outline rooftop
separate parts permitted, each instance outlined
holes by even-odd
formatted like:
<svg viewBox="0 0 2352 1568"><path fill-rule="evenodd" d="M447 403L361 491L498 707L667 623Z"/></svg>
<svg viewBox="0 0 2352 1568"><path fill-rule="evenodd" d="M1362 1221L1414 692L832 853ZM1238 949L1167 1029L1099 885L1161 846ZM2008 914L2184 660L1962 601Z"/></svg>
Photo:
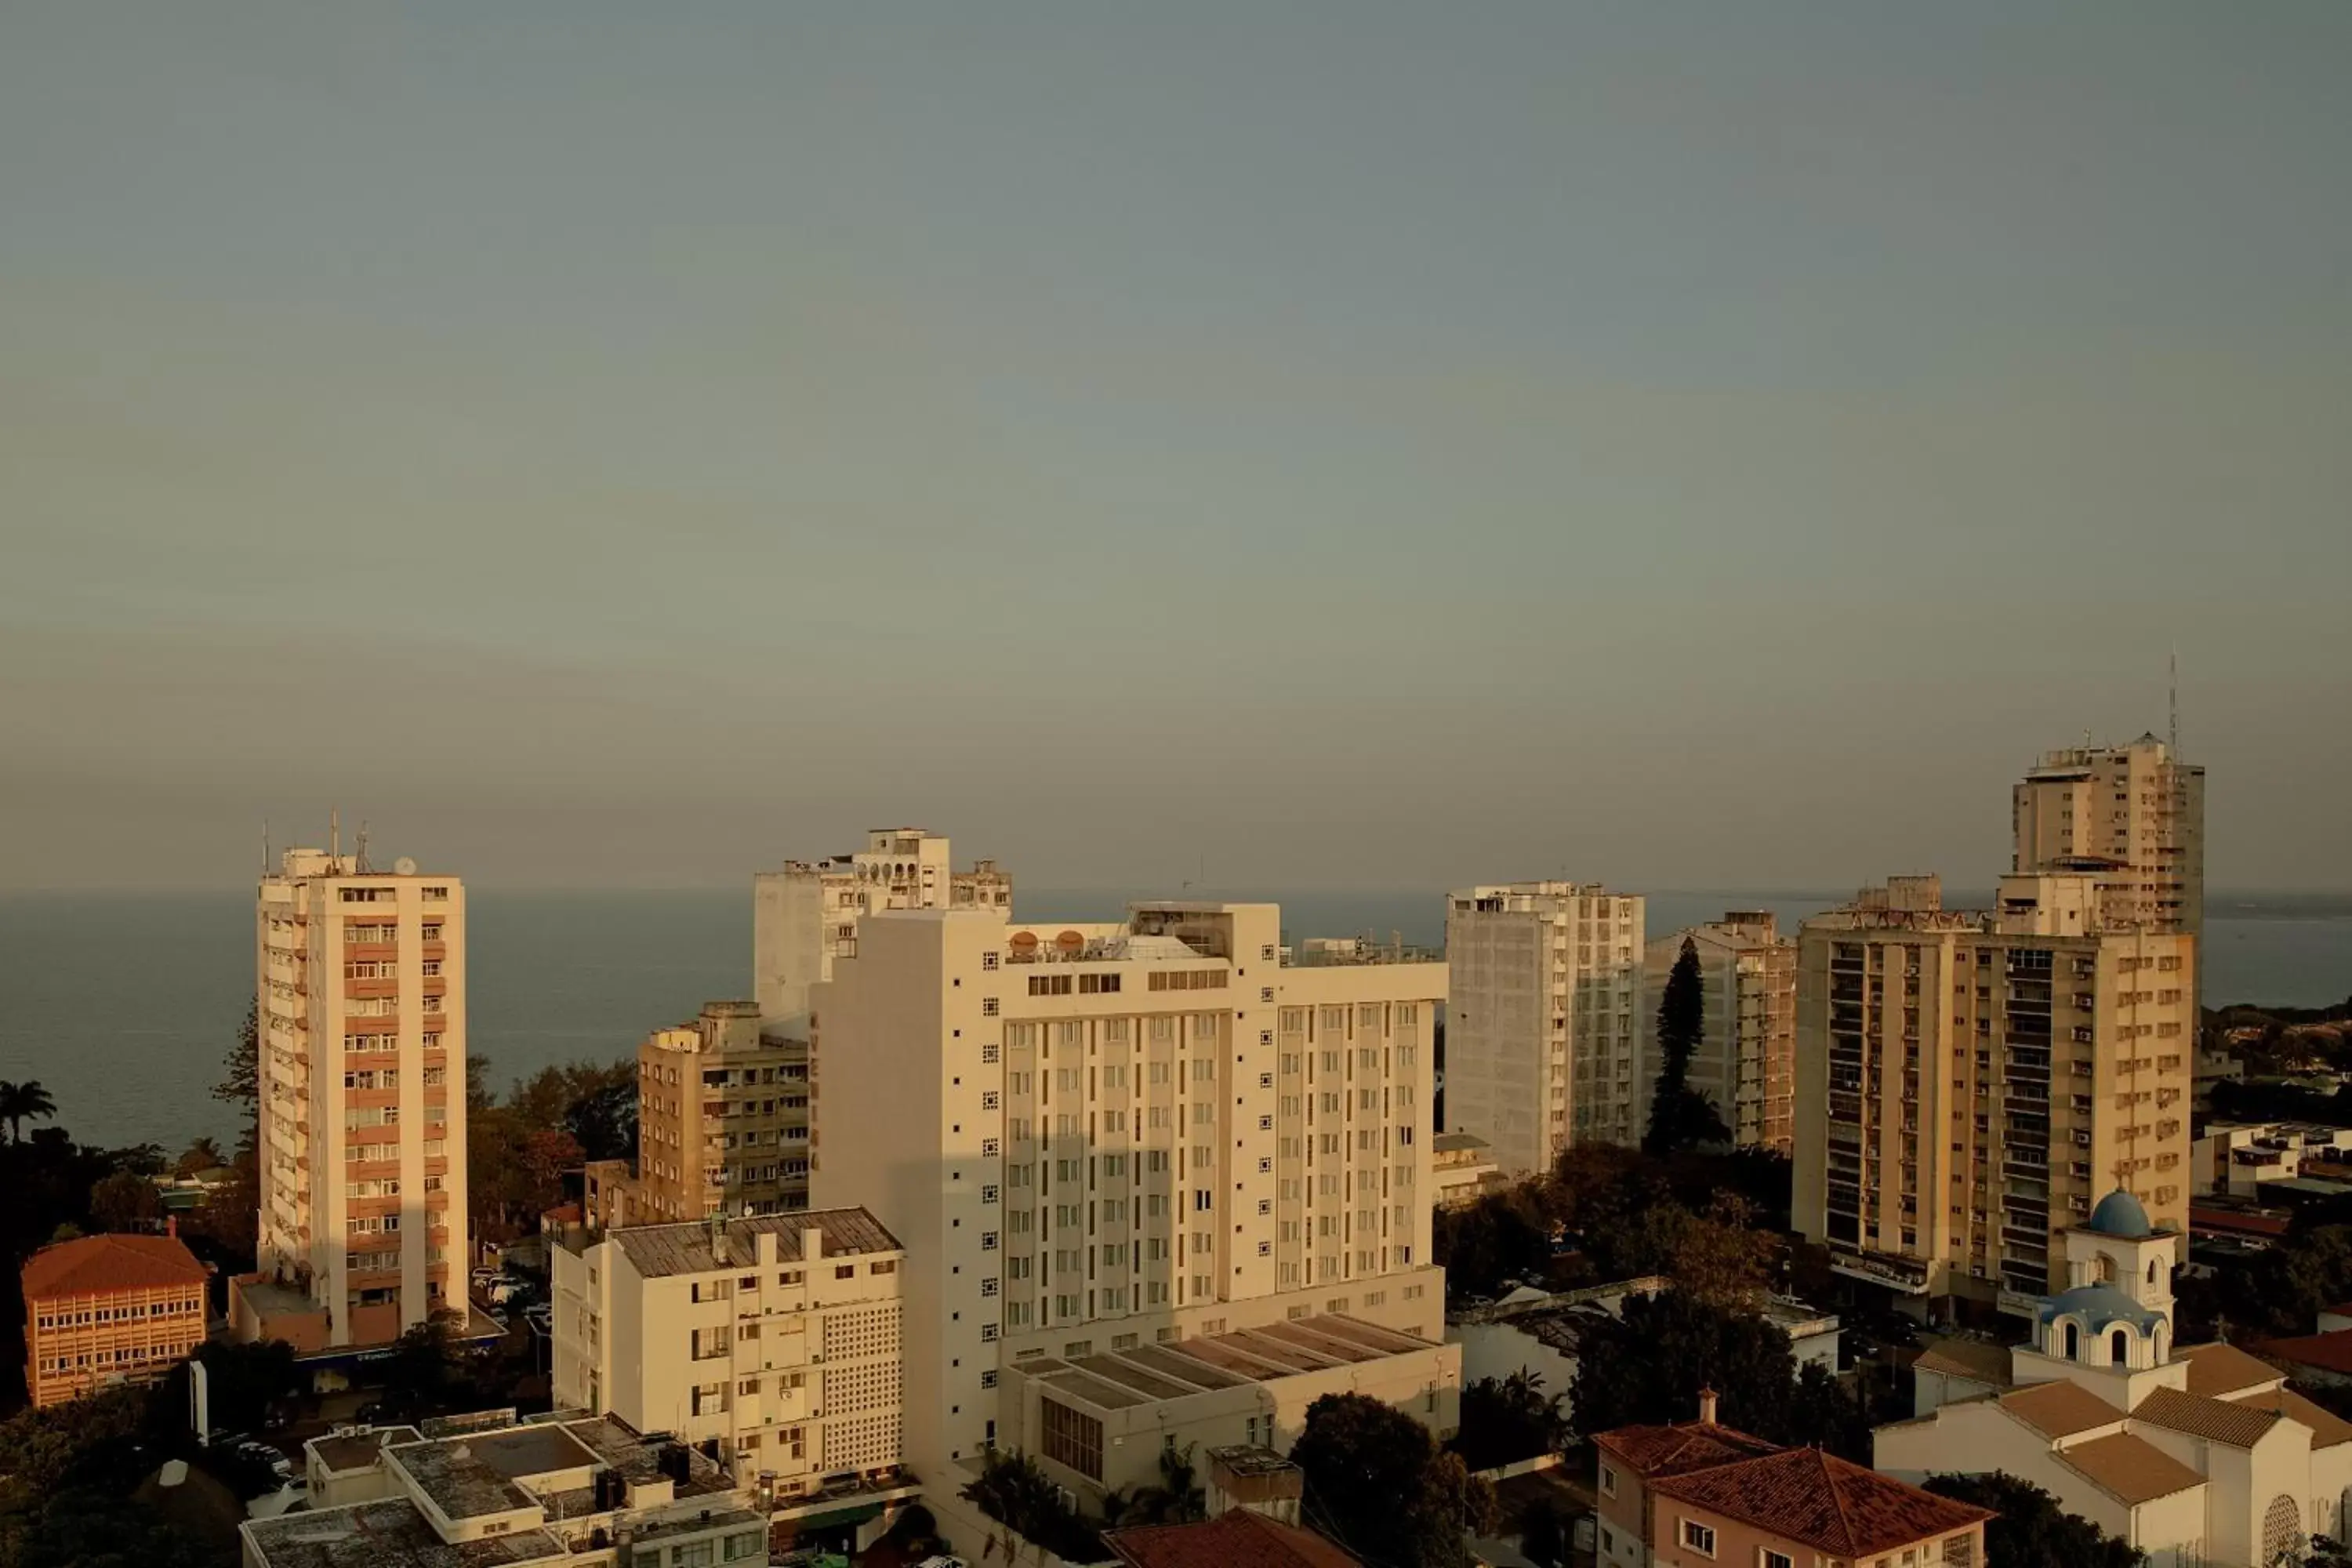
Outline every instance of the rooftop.
<svg viewBox="0 0 2352 1568"><path fill-rule="evenodd" d="M1214 1520L1191 1524L1139 1527L1105 1532L1104 1542L1118 1561L1133 1568L1360 1568L1362 1561L1318 1533L1277 1521L1245 1509L1234 1509Z"/></svg>
<svg viewBox="0 0 2352 1568"><path fill-rule="evenodd" d="M2012 1415L2048 1437L2060 1438L2125 1421L2126 1414L2081 1385L2065 1380L2034 1384L2000 1396L1999 1404Z"/></svg>
<svg viewBox="0 0 2352 1568"><path fill-rule="evenodd" d="M1707 1421L1681 1424L1622 1427L1596 1435L1592 1441L1643 1479L1659 1479L1780 1451L1778 1446L1734 1428Z"/></svg>
<svg viewBox="0 0 2352 1568"><path fill-rule="evenodd" d="M384 1447L418 1441L422 1436L415 1427L397 1425L366 1431L333 1434L310 1440L305 1447L316 1455L321 1466L331 1473L366 1469L376 1464Z"/></svg>
<svg viewBox="0 0 2352 1568"><path fill-rule="evenodd" d="M2138 1436L2126 1432L2054 1449L2057 1458L2126 1505L2134 1506L2205 1484L2203 1476Z"/></svg>
<svg viewBox="0 0 2352 1568"><path fill-rule="evenodd" d="M567 1557L565 1546L544 1529L518 1531L465 1542L444 1542L415 1505L404 1498L333 1510L287 1513L275 1519L248 1521L242 1529L267 1568L499 1568Z"/></svg>
<svg viewBox="0 0 2352 1568"><path fill-rule="evenodd" d="M2011 1348L1961 1336L1931 1340L1914 1363L1914 1370L1959 1377L2003 1390L2011 1386Z"/></svg>
<svg viewBox="0 0 2352 1568"><path fill-rule="evenodd" d="M2189 1363L2188 1393L2205 1396L2221 1397L2281 1382L2284 1374L2269 1363L2225 1342L2214 1342L2176 1348L2173 1360Z"/></svg>
<svg viewBox="0 0 2352 1568"><path fill-rule="evenodd" d="M1864 1557L1967 1529L1991 1516L1989 1510L1948 1500L1814 1448L1796 1448L1655 1479L1654 1490L1749 1525L1770 1535L1843 1558Z"/></svg>
<svg viewBox="0 0 2352 1568"><path fill-rule="evenodd" d="M41 1247L25 1264L21 1277L23 1294L28 1300L48 1297L201 1285L208 1279L208 1269L175 1237L110 1234L82 1237Z"/></svg>
<svg viewBox="0 0 2352 1568"><path fill-rule="evenodd" d="M519 1427L394 1447L387 1456L448 1519L456 1521L536 1508L538 1499L518 1483L522 1479L593 1466L594 1455L557 1426Z"/></svg>
<svg viewBox="0 0 2352 1568"><path fill-rule="evenodd" d="M2312 1367L2352 1377L2352 1330L2338 1330L2326 1332L2270 1341L2261 1345L2263 1354L2295 1366Z"/></svg>
<svg viewBox="0 0 2352 1568"><path fill-rule="evenodd" d="M822 1232L822 1248L825 1257L844 1258L903 1251L902 1245L863 1207L802 1211L728 1220L724 1231L729 1254L723 1261L712 1248L712 1226L700 1220L628 1227L607 1232L605 1238L619 1247L642 1277L655 1278L738 1269L757 1261L759 1236L774 1235L780 1262L802 1262L802 1232L812 1229Z"/></svg>
<svg viewBox="0 0 2352 1568"><path fill-rule="evenodd" d="M2278 1412L2166 1388L2157 1388L2143 1398L2131 1413L2133 1419L2236 1447L2252 1447L2282 1418Z"/></svg>
<svg viewBox="0 0 2352 1568"><path fill-rule="evenodd" d="M1056 1395L1109 1412L1213 1391L1442 1348L1433 1342L1340 1315L1320 1314L1303 1320L1087 1356L1075 1361L1048 1357L1020 1363L1016 1370L1053 1390Z"/></svg>

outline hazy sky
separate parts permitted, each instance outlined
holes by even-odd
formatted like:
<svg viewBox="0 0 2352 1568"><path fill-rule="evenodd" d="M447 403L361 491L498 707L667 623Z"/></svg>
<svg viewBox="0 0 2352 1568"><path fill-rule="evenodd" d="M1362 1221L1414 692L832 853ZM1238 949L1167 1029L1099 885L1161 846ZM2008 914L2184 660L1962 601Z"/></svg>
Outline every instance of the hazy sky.
<svg viewBox="0 0 2352 1568"><path fill-rule="evenodd" d="M2222 888L2352 886L2352 4L2084 3L1145 5L15 4L0 12L0 887L242 884L272 831L371 818L377 847L495 884L725 884L781 856L844 849L867 823L923 822L1043 886L1415 887L1566 871L1635 888L1824 887L1919 867L1975 886L2006 866L2009 783L2042 747L2164 728L2166 653L2178 644L2188 750L2210 768L2210 877Z"/></svg>

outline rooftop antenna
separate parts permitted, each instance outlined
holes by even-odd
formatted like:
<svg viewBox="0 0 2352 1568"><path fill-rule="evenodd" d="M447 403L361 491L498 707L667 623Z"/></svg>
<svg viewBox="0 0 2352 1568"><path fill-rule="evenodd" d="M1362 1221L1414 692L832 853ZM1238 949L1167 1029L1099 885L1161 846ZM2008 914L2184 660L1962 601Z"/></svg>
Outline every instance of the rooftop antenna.
<svg viewBox="0 0 2352 1568"><path fill-rule="evenodd" d="M265 877L268 874L270 858L270 849L268 826L266 816L262 819L261 831L261 870Z"/></svg>
<svg viewBox="0 0 2352 1568"><path fill-rule="evenodd" d="M2178 659L2177 647L2170 651L2168 658L2168 743L2171 761L2178 762L2179 757L2179 706L2178 701Z"/></svg>
<svg viewBox="0 0 2352 1568"><path fill-rule="evenodd" d="M367 847L369 836L368 822L363 818L357 834L355 855L355 869L358 874L364 875L371 872L367 858Z"/></svg>
<svg viewBox="0 0 2352 1568"><path fill-rule="evenodd" d="M340 858L340 817L339 807L332 807L331 811L331 858Z"/></svg>

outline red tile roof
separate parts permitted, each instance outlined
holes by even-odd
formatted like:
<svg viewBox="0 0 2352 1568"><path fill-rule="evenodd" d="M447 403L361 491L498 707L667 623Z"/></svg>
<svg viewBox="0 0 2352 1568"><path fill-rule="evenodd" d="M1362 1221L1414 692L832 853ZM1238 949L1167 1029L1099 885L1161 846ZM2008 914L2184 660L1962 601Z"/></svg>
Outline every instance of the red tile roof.
<svg viewBox="0 0 2352 1568"><path fill-rule="evenodd" d="M1238 1508L1209 1521L1190 1524L1139 1527L1106 1531L1102 1539L1119 1562L1132 1568L1362 1568L1361 1560L1318 1534Z"/></svg>
<svg viewBox="0 0 2352 1568"><path fill-rule="evenodd" d="M37 1251L24 1267L21 1277L23 1294L27 1300L41 1298L203 1284L208 1271L175 1237L108 1234L54 1244Z"/></svg>
<svg viewBox="0 0 2352 1568"><path fill-rule="evenodd" d="M1987 1510L1956 1502L1811 1447L1787 1450L1654 1481L1654 1492L1743 1523L1776 1538L1834 1556L1849 1558L1867 1556L1964 1530L1990 1516Z"/></svg>
<svg viewBox="0 0 2352 1568"><path fill-rule="evenodd" d="M2308 1366L2345 1375L2352 1375L2352 1330L2339 1330L2317 1334L2271 1341L2258 1346L2263 1357L2297 1366Z"/></svg>
<svg viewBox="0 0 2352 1568"><path fill-rule="evenodd" d="M1617 1428L1594 1436L1595 1445L1620 1460L1631 1472L1644 1479L1681 1474L1780 1451L1778 1446L1733 1428L1712 1423L1695 1422L1665 1426L1640 1426Z"/></svg>

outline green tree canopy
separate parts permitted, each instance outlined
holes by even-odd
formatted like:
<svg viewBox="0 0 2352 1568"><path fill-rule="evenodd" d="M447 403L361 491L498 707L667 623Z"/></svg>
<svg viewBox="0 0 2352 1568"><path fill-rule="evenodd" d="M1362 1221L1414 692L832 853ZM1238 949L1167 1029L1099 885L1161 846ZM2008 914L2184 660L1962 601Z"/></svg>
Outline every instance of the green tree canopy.
<svg viewBox="0 0 2352 1568"><path fill-rule="evenodd" d="M1304 1472L1304 1519L1368 1560L1454 1568L1467 1561L1464 1532L1490 1533L1496 1526L1496 1506L1491 1485L1471 1475L1457 1455L1441 1453L1428 1430L1411 1415L1364 1394L1321 1395L1308 1406L1303 1431L1288 1456Z"/></svg>
<svg viewBox="0 0 2352 1568"><path fill-rule="evenodd" d="M2126 1542L2105 1534L2093 1522L2064 1511L2052 1494L2005 1472L1977 1475L1936 1475L1926 1481L1927 1489L1951 1499L1994 1510L1995 1517L1986 1524L1986 1557L1990 1564L2033 1564L2037 1568L2140 1568L2146 1557Z"/></svg>
<svg viewBox="0 0 2352 1568"><path fill-rule="evenodd" d="M1451 1446L1471 1470L1483 1470L1558 1451L1567 1432L1555 1396L1546 1394L1541 1373L1524 1368L1505 1378L1481 1378L1462 1389L1460 1431Z"/></svg>
<svg viewBox="0 0 2352 1568"><path fill-rule="evenodd" d="M1870 1424L1861 1406L1825 1369L1809 1364L1801 1377L1788 1337L1776 1324L1743 1307L1719 1305L1679 1289L1626 1300L1621 1319L1591 1324L1581 1342L1570 1401L1573 1431L1582 1437L1623 1426L1661 1424L1694 1419L1702 1388L1717 1394L1717 1419L1727 1426L1790 1446L1818 1446L1860 1463L1870 1462Z"/></svg>
<svg viewBox="0 0 2352 1568"><path fill-rule="evenodd" d="M163 1211L161 1193L152 1180L126 1170L115 1172L93 1185L89 1202L89 1217L100 1230L115 1233L152 1231Z"/></svg>
<svg viewBox="0 0 2352 1568"><path fill-rule="evenodd" d="M1686 936L1664 989L1656 1021L1660 1064L1643 1147L1647 1153L1663 1156L1704 1142L1729 1142L1729 1134L1715 1107L1702 1095L1687 1087L1687 1069L1704 1035L1704 989L1696 942Z"/></svg>

